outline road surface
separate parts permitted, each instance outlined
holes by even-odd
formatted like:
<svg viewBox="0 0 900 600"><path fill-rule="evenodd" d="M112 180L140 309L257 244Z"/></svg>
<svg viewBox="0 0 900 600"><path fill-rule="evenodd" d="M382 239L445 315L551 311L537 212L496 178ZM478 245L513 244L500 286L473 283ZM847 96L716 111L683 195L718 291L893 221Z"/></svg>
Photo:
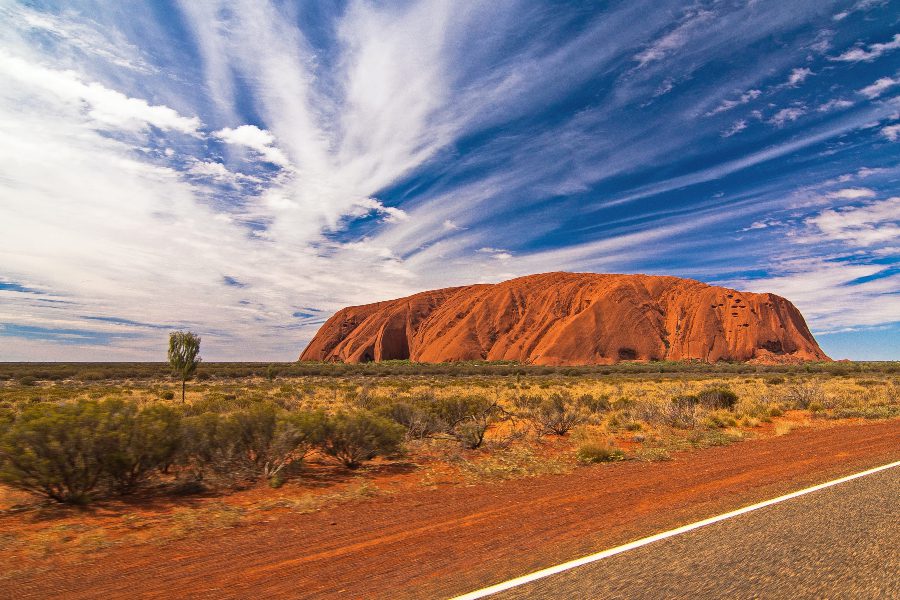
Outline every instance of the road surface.
<svg viewBox="0 0 900 600"><path fill-rule="evenodd" d="M561 598L818 598L900 598L900 467L895 467L792 499L560 573L490 596L494 600L554 599Z"/></svg>

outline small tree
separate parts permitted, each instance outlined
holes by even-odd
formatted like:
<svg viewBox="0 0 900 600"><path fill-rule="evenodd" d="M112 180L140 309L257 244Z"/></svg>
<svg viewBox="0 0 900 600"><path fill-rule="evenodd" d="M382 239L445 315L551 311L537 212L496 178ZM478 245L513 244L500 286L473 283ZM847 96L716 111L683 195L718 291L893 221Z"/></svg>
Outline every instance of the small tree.
<svg viewBox="0 0 900 600"><path fill-rule="evenodd" d="M201 338L192 332L177 331L170 333L169 341L168 359L172 369L173 375L180 377L182 384L182 402L185 402L185 383L194 373L201 360L199 353Z"/></svg>

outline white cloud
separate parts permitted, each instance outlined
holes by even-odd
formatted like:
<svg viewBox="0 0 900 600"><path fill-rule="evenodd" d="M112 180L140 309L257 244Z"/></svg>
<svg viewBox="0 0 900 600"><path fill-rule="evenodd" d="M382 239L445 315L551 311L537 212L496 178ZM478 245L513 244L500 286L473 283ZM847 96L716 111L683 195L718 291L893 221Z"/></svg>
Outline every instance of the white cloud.
<svg viewBox="0 0 900 600"><path fill-rule="evenodd" d="M226 166L219 162L191 159L187 171L189 174L200 177L205 177L225 183L236 184L243 182L261 183L263 180L257 177L238 172L229 171Z"/></svg>
<svg viewBox="0 0 900 600"><path fill-rule="evenodd" d="M751 223L748 227L742 228L740 231L742 232L765 229L772 227L779 226L783 224L781 221L773 219L765 219L763 220L755 221Z"/></svg>
<svg viewBox="0 0 900 600"><path fill-rule="evenodd" d="M862 47L858 47L851 49L836 57L829 60L847 62L858 62L863 61L867 62L875 60L890 51L900 48L900 34L895 34L891 41L884 43L877 43L869 44L867 48Z"/></svg>
<svg viewBox="0 0 900 600"><path fill-rule="evenodd" d="M900 85L900 78L883 77L877 80L872 84L858 91L872 100L873 99L879 96L886 91L894 86Z"/></svg>
<svg viewBox="0 0 900 600"><path fill-rule="evenodd" d="M832 99L828 101L817 107L817 112L828 112L834 110L842 110L854 106L854 102L842 99Z"/></svg>
<svg viewBox="0 0 900 600"><path fill-rule="evenodd" d="M706 114L706 116L711 116L731 109L737 106L748 103L757 98L762 94L761 90L755 89L751 89L741 94L739 98L735 100L725 100L718 106Z"/></svg>
<svg viewBox="0 0 900 600"><path fill-rule="evenodd" d="M900 239L900 197L893 197L885 200L877 201L861 206L827 210L805 220L807 224L817 229L819 234L829 241L840 241L846 244L859 247L867 247Z"/></svg>
<svg viewBox="0 0 900 600"><path fill-rule="evenodd" d="M703 26L715 18L715 12L704 10L689 10L677 27L652 43L646 48L633 57L639 63L638 67L643 67L649 63L660 60L685 45L691 37Z"/></svg>
<svg viewBox="0 0 900 600"><path fill-rule="evenodd" d="M747 121L743 119L737 121L728 129L721 133L722 137L730 137L740 132L747 128Z"/></svg>
<svg viewBox="0 0 900 600"><path fill-rule="evenodd" d="M887 171L887 169L881 168L877 168L861 167L857 172L857 176L861 178L865 178L882 173Z"/></svg>
<svg viewBox="0 0 900 600"><path fill-rule="evenodd" d="M404 211L395 207L385 207L382 202L374 198L364 198L356 202L355 206L359 207L362 211L356 215L361 216L370 212L375 212L383 215L383 221L390 223L396 223L408 220L410 216Z"/></svg>
<svg viewBox="0 0 900 600"><path fill-rule="evenodd" d="M895 124L886 126L881 129L881 133L888 139L893 142L900 140L900 124Z"/></svg>
<svg viewBox="0 0 900 600"><path fill-rule="evenodd" d="M845 329L849 327L867 327L896 321L900 311L900 296L894 293L900 284L900 275L889 275L859 283L858 279L874 277L884 270L881 265L850 264L818 258L807 258L795 259L788 258L774 262L776 266L773 276L749 280L731 280L723 283L736 288L756 292L771 292L787 298L800 309L814 333L819 334Z"/></svg>
<svg viewBox="0 0 900 600"><path fill-rule="evenodd" d="M200 121L197 117L185 117L167 106L151 105L143 99L133 98L95 82L84 83L75 72L53 70L11 55L0 49L0 76L11 80L24 91L33 94L49 94L78 108L83 102L87 107L87 116L101 127L140 131L151 125L163 130L170 130L192 135L199 135Z"/></svg>
<svg viewBox="0 0 900 600"><path fill-rule="evenodd" d="M789 122L795 121L806 113L806 108L797 106L799 107L792 107L780 109L770 118L768 122L778 127L782 127Z"/></svg>
<svg viewBox="0 0 900 600"><path fill-rule="evenodd" d="M505 249L499 248L487 247L483 247L477 250L478 253L488 254L494 259L502 261L506 261L513 258L513 254L509 251Z"/></svg>
<svg viewBox="0 0 900 600"><path fill-rule="evenodd" d="M34 10L22 5L0 6L0 14L22 30L47 34L66 44L87 54L99 57L113 65L144 73L150 73L155 71L154 67L148 64L142 57L138 48L128 42L121 33L109 27L100 27L98 24L85 19L79 19L73 11L60 16Z"/></svg>
<svg viewBox="0 0 900 600"><path fill-rule="evenodd" d="M803 68L794 68L789 76L787 84L790 86L796 86L802 83L808 77L813 74L810 68L801 67Z"/></svg>
<svg viewBox="0 0 900 600"><path fill-rule="evenodd" d="M866 188L847 188L828 193L829 198L842 199L850 199L871 198L876 196L876 194L873 190Z"/></svg>
<svg viewBox="0 0 900 600"><path fill-rule="evenodd" d="M236 128L224 128L212 134L228 144L246 147L256 151L268 162L283 167L290 167L291 163L282 151L275 146L275 137L268 131L259 128L253 125L242 125Z"/></svg>

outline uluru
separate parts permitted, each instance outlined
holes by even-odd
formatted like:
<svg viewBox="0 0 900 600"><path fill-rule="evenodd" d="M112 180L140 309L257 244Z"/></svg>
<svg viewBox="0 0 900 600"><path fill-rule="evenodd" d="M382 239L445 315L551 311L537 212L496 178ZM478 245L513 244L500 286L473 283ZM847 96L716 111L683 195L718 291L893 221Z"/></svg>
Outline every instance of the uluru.
<svg viewBox="0 0 900 600"><path fill-rule="evenodd" d="M769 293L749 293L670 276L554 272L526 276L495 284L479 284L421 292L407 297L341 309L325 322L300 356L300 360L331 361L352 363L401 359L430 363L473 360L500 360L542 365L579 365L660 360L745 361L772 363L829 360L811 333L801 313L788 299Z"/></svg>

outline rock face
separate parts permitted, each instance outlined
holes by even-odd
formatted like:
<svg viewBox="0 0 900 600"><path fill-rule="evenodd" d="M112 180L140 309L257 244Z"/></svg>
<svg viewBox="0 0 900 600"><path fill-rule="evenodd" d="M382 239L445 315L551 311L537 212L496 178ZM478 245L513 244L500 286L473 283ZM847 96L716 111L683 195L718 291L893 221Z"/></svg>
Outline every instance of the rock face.
<svg viewBox="0 0 900 600"><path fill-rule="evenodd" d="M404 359L421 362L476 360L511 360L540 365L606 364L624 360L659 360L750 361L762 363L829 360L811 334L800 312L787 299L771 294L746 293L677 277L582 273L548 273L523 277L497 284L482 284L429 291L390 301L344 308L331 317L320 329L299 360L358 362Z"/></svg>

